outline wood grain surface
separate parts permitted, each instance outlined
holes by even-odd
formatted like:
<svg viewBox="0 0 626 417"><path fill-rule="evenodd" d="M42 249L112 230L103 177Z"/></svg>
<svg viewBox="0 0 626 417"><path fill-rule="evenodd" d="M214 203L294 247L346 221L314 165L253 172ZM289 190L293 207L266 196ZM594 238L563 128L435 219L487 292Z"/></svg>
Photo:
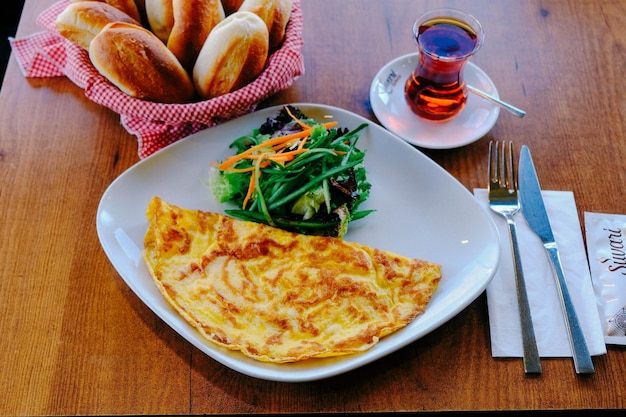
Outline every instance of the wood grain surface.
<svg viewBox="0 0 626 417"><path fill-rule="evenodd" d="M86 99L81 90L65 78L24 79L12 57L0 93L0 365L0 415L203 414L364 413L390 411L611 409L626 408L626 349L609 345L608 354L594 359L597 373L586 377L576 376L570 359L546 359L541 377L524 376L520 359L492 359L485 294L449 322L413 344L370 365L331 379L305 383L279 383L254 379L228 369L200 352L167 326L139 300L119 276L101 248L95 230L95 215L101 196L113 180L138 161L136 139L121 126L118 115ZM490 140L512 140L516 147L530 145L544 189L574 191L581 221L584 211L626 214L624 187L626 183L626 2L622 0L422 0L303 0L305 73L289 88L260 105L308 102L342 107L377 122L369 103L369 87L376 72L392 58L415 51L410 29L415 17L435 7L450 6L466 10L478 18L487 34L484 45L472 60L490 75L503 98L528 112L523 120L502 112L495 126L482 140L455 150L423 151L470 189L486 186L487 147ZM53 0L27 0L17 37L37 32L36 18Z"/></svg>

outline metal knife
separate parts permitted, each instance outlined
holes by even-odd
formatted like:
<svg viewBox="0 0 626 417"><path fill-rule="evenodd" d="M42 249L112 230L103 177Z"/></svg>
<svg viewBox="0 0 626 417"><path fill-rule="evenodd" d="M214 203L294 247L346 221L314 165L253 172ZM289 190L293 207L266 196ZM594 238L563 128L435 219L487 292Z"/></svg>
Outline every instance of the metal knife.
<svg viewBox="0 0 626 417"><path fill-rule="evenodd" d="M568 290L558 250L544 204L539 183L530 152L527 146L522 145L519 164L519 189L522 211L530 227L541 239L550 259L556 279L557 287L571 346L576 373L583 374L594 373L594 367L583 332Z"/></svg>

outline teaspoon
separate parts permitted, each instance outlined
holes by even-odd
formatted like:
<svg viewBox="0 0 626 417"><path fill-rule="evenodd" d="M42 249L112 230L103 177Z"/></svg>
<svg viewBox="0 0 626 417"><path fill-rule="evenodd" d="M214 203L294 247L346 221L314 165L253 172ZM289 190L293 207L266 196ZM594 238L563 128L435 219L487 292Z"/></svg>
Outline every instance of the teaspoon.
<svg viewBox="0 0 626 417"><path fill-rule="evenodd" d="M498 105L511 113L516 116L522 118L526 115L526 112L493 96L474 87L470 85L466 85L469 91L489 101Z"/></svg>

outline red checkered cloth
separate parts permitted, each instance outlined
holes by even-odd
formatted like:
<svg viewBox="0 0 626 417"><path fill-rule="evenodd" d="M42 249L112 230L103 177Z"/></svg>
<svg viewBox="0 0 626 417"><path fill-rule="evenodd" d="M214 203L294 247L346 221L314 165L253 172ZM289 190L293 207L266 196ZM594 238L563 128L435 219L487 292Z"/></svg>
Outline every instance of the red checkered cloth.
<svg viewBox="0 0 626 417"><path fill-rule="evenodd" d="M261 101L290 86L296 78L304 73L304 61L301 51L303 44L302 34L303 18L299 0L293 0L293 8L283 45L269 57L267 67L252 83L231 93L209 100L185 104L167 104L150 102L130 97L114 86L94 68L86 51L60 36L55 26L56 17L70 4L70 0L63 0L54 4L39 16L37 22L45 30L20 39L10 39L14 54L25 77L48 77L65 76L85 91L85 95L91 100L120 114L122 124L128 132L137 136L139 157L144 158L164 147L186 136L225 121L253 111Z"/></svg>

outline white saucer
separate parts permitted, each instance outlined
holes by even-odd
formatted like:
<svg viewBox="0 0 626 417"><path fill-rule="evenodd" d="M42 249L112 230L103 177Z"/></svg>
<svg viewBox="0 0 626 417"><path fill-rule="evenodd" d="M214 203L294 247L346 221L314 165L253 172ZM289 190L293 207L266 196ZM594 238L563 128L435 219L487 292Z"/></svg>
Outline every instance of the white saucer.
<svg viewBox="0 0 626 417"><path fill-rule="evenodd" d="M432 149L449 149L464 146L477 140L486 134L494 125L499 115L500 107L470 93L465 107L459 115L446 122L435 122L422 119L417 116L409 109L404 96L404 84L417 65L418 53L412 53L399 57L386 64L378 73L373 80L370 91L370 99L372 108L376 116L383 126L409 143L420 147ZM469 61L464 68L465 81L469 84L496 97L499 97L496 87L486 73Z"/></svg>

